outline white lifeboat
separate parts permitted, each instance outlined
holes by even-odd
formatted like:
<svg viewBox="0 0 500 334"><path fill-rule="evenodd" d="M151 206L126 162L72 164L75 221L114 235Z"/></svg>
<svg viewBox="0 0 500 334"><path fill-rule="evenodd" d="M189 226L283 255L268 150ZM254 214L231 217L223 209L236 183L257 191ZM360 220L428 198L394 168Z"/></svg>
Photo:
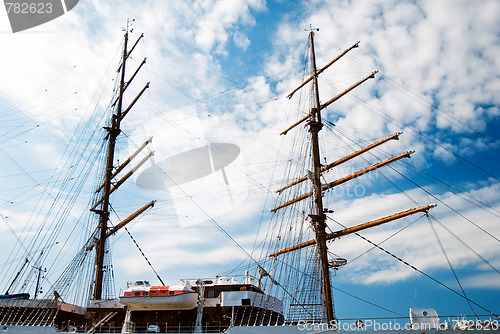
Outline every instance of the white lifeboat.
<svg viewBox="0 0 500 334"><path fill-rule="evenodd" d="M185 284L166 286L151 286L148 281L138 281L134 282L127 282L127 288L124 292L124 295L120 297L120 303L126 305L129 310L187 310L195 308L197 306L198 296L197 292L193 291L190 286Z"/></svg>

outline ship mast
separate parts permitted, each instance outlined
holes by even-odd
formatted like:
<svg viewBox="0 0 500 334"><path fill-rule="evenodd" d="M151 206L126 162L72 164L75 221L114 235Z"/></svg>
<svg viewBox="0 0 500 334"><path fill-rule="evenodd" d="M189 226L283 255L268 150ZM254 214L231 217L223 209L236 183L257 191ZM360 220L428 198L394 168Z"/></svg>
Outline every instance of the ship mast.
<svg viewBox="0 0 500 334"><path fill-rule="evenodd" d="M310 215L312 222L317 248L317 253L321 268L321 276L323 284L324 299L327 321L330 325L335 319L333 308L333 304L331 286L326 239L326 219L323 206L321 176L321 167L318 134L321 130L323 126L321 119L321 107L319 97L318 79L315 56L314 45L314 34L312 30L309 32L311 47L311 55L313 79L315 104L311 111L311 118L309 123L311 135L313 160L313 167L312 180L313 194L315 206L315 213Z"/></svg>
<svg viewBox="0 0 500 334"><path fill-rule="evenodd" d="M111 193L143 163L153 154L150 154L137 166L112 188L112 180L134 156L152 140L150 139L123 164L114 171L113 163L114 159L116 140L121 132L120 124L122 120L136 101L149 86L149 82L133 101L130 106L123 111L123 95L126 89L139 70L141 66L145 63L145 59L128 82L125 82L125 77L126 61L132 51L143 36L140 36L130 51L127 51L128 40L129 34L132 30L128 19L125 30L123 51L121 63L119 68L120 74L119 94L117 99L113 105L117 104L116 111L112 114L110 127L106 127L108 144L104 181L102 185L98 188L97 192L102 191L102 196L93 206L91 210L99 216L98 235L98 239L87 250L96 247L95 269L95 277L93 299L98 300L102 299L104 272L104 256L106 251L105 247L107 238L133 219L154 205L154 200L142 207L120 223L114 228L109 230L108 226L109 216L110 197Z"/></svg>
<svg viewBox="0 0 500 334"><path fill-rule="evenodd" d="M324 307L328 324L333 325L336 320L334 313L330 274L329 270L331 266L328 256L327 241L365 229L387 223L417 213L426 213L436 205L430 205L414 208L338 231L331 233L327 233L326 217L323 202L323 192L400 159L409 157L414 151L409 151L380 162L340 179L324 185L321 182L322 173L390 140L397 140L401 133L397 133L384 139L378 141L330 164L323 166L320 160L320 151L318 135L322 128L321 110L325 108L367 80L374 77L377 72L373 72L343 91L339 94L322 105L319 98L318 75L354 48L358 47L359 42L355 43L318 71L316 64L313 29L310 29L309 35L311 47L311 59L312 75L287 96L290 97L312 80L314 91L314 104L309 114L293 124L280 134L286 135L292 129L303 122L309 119L309 128L312 147L313 170L306 176L302 177L276 191L279 193L310 178L312 185L312 191L285 202L269 211L273 212L312 196L313 202L313 211L309 215L312 221L311 226L314 233L314 239L276 251L268 256L275 257L310 246L316 245L317 255L320 265L320 271L324 300Z"/></svg>

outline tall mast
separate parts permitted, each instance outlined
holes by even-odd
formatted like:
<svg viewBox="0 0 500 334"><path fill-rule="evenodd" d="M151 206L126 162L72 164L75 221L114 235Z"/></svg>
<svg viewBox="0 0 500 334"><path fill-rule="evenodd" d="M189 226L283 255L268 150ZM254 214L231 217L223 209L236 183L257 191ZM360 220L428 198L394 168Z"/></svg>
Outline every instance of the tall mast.
<svg viewBox="0 0 500 334"><path fill-rule="evenodd" d="M122 59L119 70L120 74L119 94L115 103L117 103L116 112L112 114L110 127L104 127L107 131L108 148L105 171L105 176L103 184L99 187L98 191L102 191L103 195L94 205L91 210L99 215L99 220L98 231L99 237L94 244L87 248L89 250L96 246L96 252L95 267L96 272L95 277L93 298L97 300L102 299L102 295L104 274L104 260L106 239L117 231L117 227L111 230L108 229L110 197L111 193L143 163L154 153L151 153L145 158L124 177L121 182L113 187L111 186L112 180L130 161L134 157L152 140L150 139L146 142L123 164L115 172L113 166L115 150L116 140L121 131L120 126L121 121L126 115L136 101L149 86L149 82L133 101L130 106L123 111L123 95L131 81L145 61L141 64L129 81L125 83L125 78L126 60L139 41L143 36L142 34L129 52L127 50L130 25L128 19L125 30ZM154 205L154 200L135 212L123 221L117 225L121 227Z"/></svg>
<svg viewBox="0 0 500 334"><path fill-rule="evenodd" d="M109 204L111 181L112 177L114 156L116 140L121 131L120 126L124 87L125 83L125 73L127 54L128 32L128 20L126 29L125 27L124 45L122 59L118 103L116 114L112 114L111 125L108 129L108 151L106 163L104 189L103 201L100 210L95 211L99 214L99 239L96 251L96 275L94 293L93 298L97 300L102 299L102 290L104 271L104 260L106 236L108 227L109 213Z"/></svg>
<svg viewBox="0 0 500 334"><path fill-rule="evenodd" d="M318 134L321 130L323 126L321 119L321 108L319 97L318 78L315 57L313 32L311 29L310 33L311 51L315 104L311 111L310 129L311 135L313 159L313 194L315 206L315 213L310 215L312 220L317 248L318 258L320 262L322 280L323 284L325 309L328 323L331 324L335 319L333 309L333 305L329 267L326 240L326 230L325 217L322 198L321 169Z"/></svg>
<svg viewBox="0 0 500 334"><path fill-rule="evenodd" d="M269 211L274 212L307 198L313 197L313 209L309 216L311 220L311 227L314 233L314 239L279 250L268 256L275 257L307 247L316 245L318 259L320 266L319 270L324 298L324 306L328 323L332 325L336 320L334 313L330 274L329 270L331 266L328 257L327 241L362 230L380 225L418 213L426 213L436 205L429 205L411 209L331 233L326 233L326 217L323 202L323 192L395 161L409 156L413 151L406 152L380 162L347 176L324 185L320 181L323 173L392 139L399 139L400 132L374 143L332 163L322 166L320 158L320 151L318 135L322 128L321 110L333 103L369 79L374 78L377 71L373 72L361 80L352 85L333 98L323 104L320 103L318 79L319 74L354 48L358 47L358 41L322 68L318 70L316 65L313 28L309 34L311 49L311 59L312 75L287 96L290 97L312 80L314 91L314 103L310 113L287 128L281 134L286 135L289 131L305 121L308 120L312 149L313 166L312 171L308 171L307 175L299 178L278 190L279 193L308 179L312 181L312 191L282 203Z"/></svg>

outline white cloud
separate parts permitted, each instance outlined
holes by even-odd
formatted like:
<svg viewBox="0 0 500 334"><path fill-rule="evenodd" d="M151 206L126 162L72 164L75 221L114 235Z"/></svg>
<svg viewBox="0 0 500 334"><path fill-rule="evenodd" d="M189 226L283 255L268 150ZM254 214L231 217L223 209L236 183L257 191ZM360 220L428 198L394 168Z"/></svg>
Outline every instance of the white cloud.
<svg viewBox="0 0 500 334"><path fill-rule="evenodd" d="M492 289L496 289L496 290L500 289L500 280L498 280L498 274L494 273L493 274L487 273L489 274L479 274L466 278L463 282L464 286L468 288L475 288Z"/></svg>
<svg viewBox="0 0 500 334"><path fill-rule="evenodd" d="M223 54L225 49L225 44L231 34L228 30L232 30L236 24L254 25L255 21L249 10L263 10L266 1L254 0L249 1L245 0L220 0L218 1L204 1L196 3L195 6L199 5L200 9L203 14L198 24L198 31L196 37L196 43L205 51L209 51L216 47L217 52ZM240 42L244 41L244 37L242 36L240 31L235 36L236 40Z"/></svg>
<svg viewBox="0 0 500 334"><path fill-rule="evenodd" d="M250 41L245 35L240 32L236 32L233 37L235 44L240 48L244 50L248 50L247 49L250 44Z"/></svg>

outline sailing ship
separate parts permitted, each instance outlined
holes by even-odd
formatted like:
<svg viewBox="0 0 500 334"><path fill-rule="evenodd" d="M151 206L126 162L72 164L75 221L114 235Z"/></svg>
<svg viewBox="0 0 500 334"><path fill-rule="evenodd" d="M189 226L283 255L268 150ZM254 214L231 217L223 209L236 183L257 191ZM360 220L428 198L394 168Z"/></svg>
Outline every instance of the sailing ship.
<svg viewBox="0 0 500 334"><path fill-rule="evenodd" d="M290 159L289 169L294 169L287 178L292 180L278 189L278 204L271 210L274 214L268 231L262 258L249 255L250 264L242 275L224 275L192 279L183 279L181 284L165 285L158 276L161 285L152 286L148 281L129 282L127 289L118 300L109 296L105 287L111 272L107 245L109 238L156 204L153 199L113 227L109 227L110 195L154 154L150 152L124 176L118 179L119 174L152 140L147 140L131 156L117 168L113 166L116 141L121 132L120 125L135 103L149 86L148 82L128 107L123 107L123 94L146 60L127 81L125 73L126 62L140 39L128 51L129 26L125 30L123 53L119 68L120 77L118 95L111 105L116 108L106 129L107 155L103 181L96 191L97 197L90 208L98 218L99 224L71 265L82 264L89 253L94 252L95 274L92 284L92 299L84 306L64 302L63 294L68 288L68 276L76 271L67 271L60 284L56 283L42 299L28 299L26 294L4 294L0 300L0 322L5 333L39 333L72 332L101 333L105 332L138 333L148 332L181 333L309 333L342 332L413 333L433 334L438 332L455 333L490 331L498 333L498 315L487 309L489 319L442 323L436 311L430 308L411 308L407 324L397 328L374 328L367 325L370 319L362 318L347 323L347 327L336 317L333 300L332 275L348 262L329 251L328 243L342 237L413 215L426 215L435 205L429 204L408 209L361 224L332 231L327 223L333 210L327 208L324 199L329 190L411 155L412 151L404 152L334 181L324 182L326 176L334 168L392 140L398 140L400 132L375 142L331 163L322 163L319 131L331 123L323 120L322 111L349 92L375 76L375 71L323 104L319 92L319 75L359 44L354 44L322 68L317 68L314 45L314 29L309 31L310 73L298 87L289 94L290 99L308 86L312 94L311 104L301 118L282 132L283 136L295 131L304 143L302 159ZM233 150L229 161L239 154ZM252 269L256 276L249 274Z"/></svg>

